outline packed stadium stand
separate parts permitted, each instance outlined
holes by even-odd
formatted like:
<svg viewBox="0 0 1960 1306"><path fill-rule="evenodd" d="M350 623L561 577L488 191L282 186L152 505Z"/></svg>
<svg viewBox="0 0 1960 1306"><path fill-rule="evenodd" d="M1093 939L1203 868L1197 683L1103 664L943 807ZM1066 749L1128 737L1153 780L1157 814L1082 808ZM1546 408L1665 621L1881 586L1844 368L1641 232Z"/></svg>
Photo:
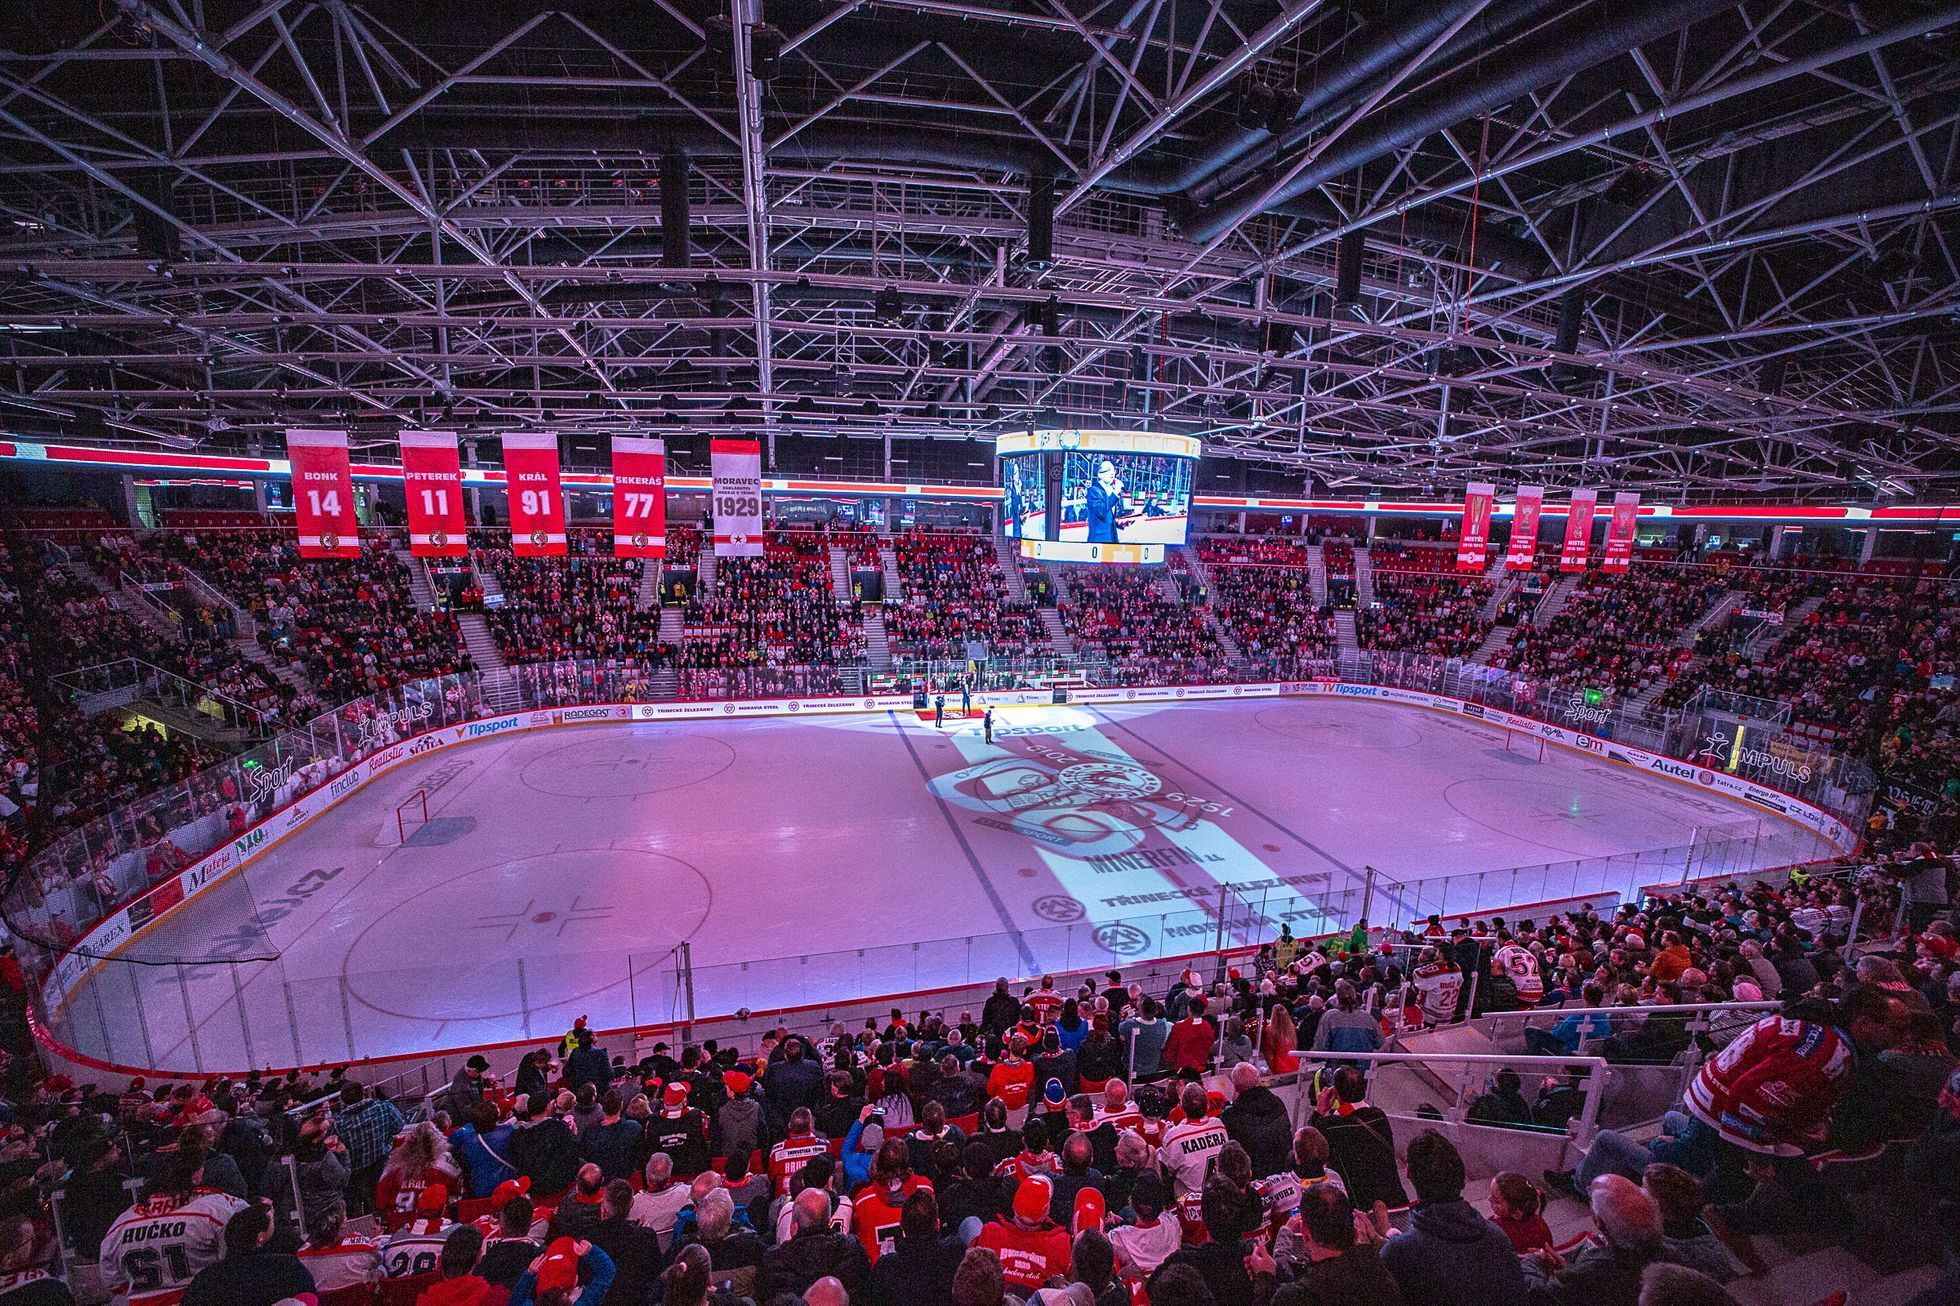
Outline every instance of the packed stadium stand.
<svg viewBox="0 0 1960 1306"><path fill-rule="evenodd" d="M0 14L0 1306L1960 1306L1960 5L1950 0L1139 0L696 0L383 4L367 0L26 0Z"/></svg>

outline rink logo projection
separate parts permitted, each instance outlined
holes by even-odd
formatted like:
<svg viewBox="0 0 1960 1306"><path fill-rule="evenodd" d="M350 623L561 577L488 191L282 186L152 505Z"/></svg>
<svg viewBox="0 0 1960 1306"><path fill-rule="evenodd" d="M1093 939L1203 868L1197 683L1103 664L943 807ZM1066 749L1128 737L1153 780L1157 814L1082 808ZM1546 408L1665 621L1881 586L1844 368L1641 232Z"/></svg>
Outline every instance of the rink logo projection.
<svg viewBox="0 0 1960 1306"><path fill-rule="evenodd" d="M968 729L949 736L965 764L928 781L932 795L969 813L971 825L1023 839L1063 892L1039 895L1031 908L1039 919L1065 924L1089 918L1096 943L1119 957L1142 953L1158 942L1210 941L1222 928L1230 943L1250 943L1284 922L1309 931L1331 916L1322 906L1331 877L1326 872L1280 876L1222 825L1238 816L1236 804L1178 790L1087 721L997 732L995 746Z"/></svg>

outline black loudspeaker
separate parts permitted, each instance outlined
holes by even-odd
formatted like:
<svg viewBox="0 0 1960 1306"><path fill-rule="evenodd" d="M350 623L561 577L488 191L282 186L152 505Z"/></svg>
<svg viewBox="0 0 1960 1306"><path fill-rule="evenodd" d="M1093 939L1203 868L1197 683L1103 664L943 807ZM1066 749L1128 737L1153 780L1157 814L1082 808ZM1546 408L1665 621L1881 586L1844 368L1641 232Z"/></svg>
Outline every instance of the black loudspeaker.
<svg viewBox="0 0 1960 1306"><path fill-rule="evenodd" d="M1052 173L1036 172L1029 177L1027 250L1025 262L1030 269L1043 270L1053 265L1053 228L1056 192L1056 181Z"/></svg>
<svg viewBox="0 0 1960 1306"><path fill-rule="evenodd" d="M1052 691L1052 703L1056 705L1065 705L1069 700L1068 689L1061 687L1055 687Z"/></svg>
<svg viewBox="0 0 1960 1306"><path fill-rule="evenodd" d="M691 261L690 205L687 186L689 167L685 154L673 152L661 156L659 173L662 238L662 266L674 268L687 268Z"/></svg>
<svg viewBox="0 0 1960 1306"><path fill-rule="evenodd" d="M167 215L175 212L167 178L159 173L130 179L130 188L146 202L133 204L132 221L138 252L142 255L167 261L177 261L182 255L180 227L155 210L160 209Z"/></svg>
<svg viewBox="0 0 1960 1306"><path fill-rule="evenodd" d="M1358 304L1361 282L1361 267L1365 249L1365 238L1360 230L1348 232L1340 238L1337 249L1336 308L1350 308Z"/></svg>

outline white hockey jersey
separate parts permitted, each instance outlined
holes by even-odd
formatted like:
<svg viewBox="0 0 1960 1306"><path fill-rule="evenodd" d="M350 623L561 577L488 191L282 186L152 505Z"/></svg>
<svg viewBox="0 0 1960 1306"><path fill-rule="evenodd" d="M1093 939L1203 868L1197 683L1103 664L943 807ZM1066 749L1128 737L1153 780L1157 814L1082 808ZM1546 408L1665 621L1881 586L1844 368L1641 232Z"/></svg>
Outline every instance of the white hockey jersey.
<svg viewBox="0 0 1960 1306"><path fill-rule="evenodd" d="M438 1217L418 1219L403 1227L388 1238L380 1253L381 1269L384 1278L402 1278L437 1270L440 1255L449 1234L456 1226L455 1222Z"/></svg>
<svg viewBox="0 0 1960 1306"><path fill-rule="evenodd" d="M104 1237L99 1256L101 1279L119 1306L176 1306L193 1276L223 1257L225 1227L231 1218L246 1207L245 1202L223 1191L199 1188L186 1195L160 1195L141 1201L117 1218Z"/></svg>

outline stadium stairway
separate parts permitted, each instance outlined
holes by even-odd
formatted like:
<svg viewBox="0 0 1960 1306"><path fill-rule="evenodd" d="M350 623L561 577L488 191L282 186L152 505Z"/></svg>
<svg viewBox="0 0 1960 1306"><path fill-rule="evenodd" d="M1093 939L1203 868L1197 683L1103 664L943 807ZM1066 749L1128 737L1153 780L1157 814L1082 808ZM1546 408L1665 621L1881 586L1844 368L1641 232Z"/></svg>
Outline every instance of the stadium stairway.
<svg viewBox="0 0 1960 1306"><path fill-rule="evenodd" d="M1046 631L1048 641L1052 649L1060 656L1066 658L1076 658L1078 651L1073 640L1067 631L1060 615L1055 607L1040 607L1038 613Z"/></svg>
<svg viewBox="0 0 1960 1306"><path fill-rule="evenodd" d="M242 656L270 670L276 677L302 695L313 692L313 687L294 661L274 657L258 639L241 635L231 642Z"/></svg>
<svg viewBox="0 0 1960 1306"><path fill-rule="evenodd" d="M409 578L410 593L419 611L428 612L436 607L435 593L421 560L413 556L408 547L396 546L390 549L392 555L405 569Z"/></svg>
<svg viewBox="0 0 1960 1306"><path fill-rule="evenodd" d="M476 613L458 613L456 618L461 634L475 664L480 670L495 671L504 669L507 665L490 632L484 617Z"/></svg>
<svg viewBox="0 0 1960 1306"><path fill-rule="evenodd" d="M494 608L500 606L505 598L500 579L493 568L480 565L473 555L470 563L472 574L478 588L483 592L485 607Z"/></svg>
<svg viewBox="0 0 1960 1306"><path fill-rule="evenodd" d="M642 559L641 564L641 574L635 595L635 610L640 613L650 610L659 602L660 584L664 563L657 559Z"/></svg>
<svg viewBox="0 0 1960 1306"><path fill-rule="evenodd" d="M1581 572L1560 576L1546 591L1530 617L1531 625L1543 627L1559 614L1570 600L1582 577Z"/></svg>
<svg viewBox="0 0 1960 1306"><path fill-rule="evenodd" d="M854 598L848 556L842 547L832 544L827 547L828 564L832 582L833 595L841 603L850 604Z"/></svg>
<svg viewBox="0 0 1960 1306"><path fill-rule="evenodd" d="M1334 613L1338 651L1342 654L1355 654L1360 652L1356 630L1355 612L1351 609L1341 608Z"/></svg>
<svg viewBox="0 0 1960 1306"><path fill-rule="evenodd" d="M1356 600L1359 607L1371 607L1375 602L1370 553L1367 547L1357 545L1353 550L1356 588Z"/></svg>
<svg viewBox="0 0 1960 1306"><path fill-rule="evenodd" d="M701 548L698 564L698 582L703 593L711 595L714 591L714 583L717 565L717 558L711 544Z"/></svg>
<svg viewBox="0 0 1960 1306"><path fill-rule="evenodd" d="M866 669L873 673L890 671L894 663L881 604L865 603L861 609L861 619L866 648Z"/></svg>
<svg viewBox="0 0 1960 1306"><path fill-rule="evenodd" d="M1311 543L1306 545L1307 563L1311 595L1317 608L1326 608L1328 601L1328 585L1324 554L1320 544Z"/></svg>
<svg viewBox="0 0 1960 1306"><path fill-rule="evenodd" d="M892 543L888 536L881 536L878 545L881 564L885 579L885 601L889 603L901 603L904 597L902 576L897 565Z"/></svg>
<svg viewBox="0 0 1960 1306"><path fill-rule="evenodd" d="M1005 537L995 537L994 544L997 558L1000 565L1007 597L1013 602L1022 603L1027 601L1028 596L1016 545L1011 544Z"/></svg>
<svg viewBox="0 0 1960 1306"><path fill-rule="evenodd" d="M1482 641L1468 656L1467 660L1478 664L1489 665L1489 659L1508 644L1516 627L1493 625Z"/></svg>
<svg viewBox="0 0 1960 1306"><path fill-rule="evenodd" d="M1784 622L1779 625L1766 625L1748 643L1743 650L1751 662L1763 661L1793 630L1802 626L1826 602L1822 596L1805 598L1798 606L1787 614Z"/></svg>
<svg viewBox="0 0 1960 1306"><path fill-rule="evenodd" d="M1480 617L1486 621L1493 621L1503 605L1516 591L1521 583L1521 579L1518 574L1500 571L1492 583L1492 592L1480 609ZM1486 579L1491 575L1487 571Z"/></svg>
<svg viewBox="0 0 1960 1306"><path fill-rule="evenodd" d="M658 630L659 637L662 643L674 645L678 645L683 642L684 634L683 606L677 604L664 606L661 611Z"/></svg>

